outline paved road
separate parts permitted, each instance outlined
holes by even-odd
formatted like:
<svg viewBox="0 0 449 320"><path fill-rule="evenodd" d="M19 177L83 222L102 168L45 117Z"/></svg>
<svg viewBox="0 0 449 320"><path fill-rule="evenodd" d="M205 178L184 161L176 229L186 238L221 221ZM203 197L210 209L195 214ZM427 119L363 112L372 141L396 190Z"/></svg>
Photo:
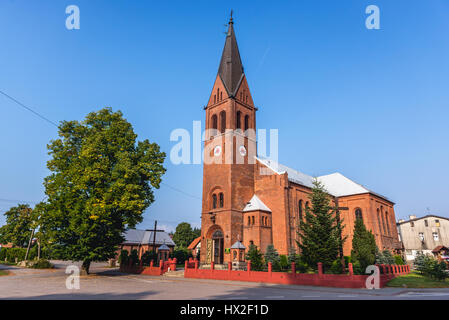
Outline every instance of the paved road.
<svg viewBox="0 0 449 320"><path fill-rule="evenodd" d="M264 284L227 281L203 280L123 274L114 269L108 268L101 264L94 264L91 269L92 275L80 277L80 290L67 290L65 268L69 264L65 262L56 262L56 268L52 270L42 270L26 269L0 265L0 269L7 269L13 273L8 276L0 276L0 299L117 299L121 300L130 299L174 299L203 300L207 299L240 300L248 300L257 299L274 300L278 299L285 300L336 300L347 299L351 300L366 299L449 299L449 289L412 289L388 288L377 290L348 289Z"/></svg>

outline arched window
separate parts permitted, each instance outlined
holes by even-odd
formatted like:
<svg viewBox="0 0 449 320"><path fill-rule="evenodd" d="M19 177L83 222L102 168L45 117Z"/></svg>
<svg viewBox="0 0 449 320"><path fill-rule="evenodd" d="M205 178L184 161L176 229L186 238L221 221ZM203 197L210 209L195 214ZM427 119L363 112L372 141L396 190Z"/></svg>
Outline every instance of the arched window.
<svg viewBox="0 0 449 320"><path fill-rule="evenodd" d="M216 92L217 98L217 103L219 100L219 96L220 92L218 87L217 90L217 94Z"/></svg>
<svg viewBox="0 0 449 320"><path fill-rule="evenodd" d="M305 205L306 211L309 209L309 202L307 201Z"/></svg>
<svg viewBox="0 0 449 320"><path fill-rule="evenodd" d="M224 111L223 110L220 114L220 118L221 126L220 131L221 129L221 133L224 133L226 129L226 112Z"/></svg>
<svg viewBox="0 0 449 320"><path fill-rule="evenodd" d="M299 200L298 205L298 216L300 222L303 218L303 201L301 200Z"/></svg>
<svg viewBox="0 0 449 320"><path fill-rule="evenodd" d="M390 230L388 216L388 211L385 211L385 216L387 229L387 233L390 237L391 233L390 235Z"/></svg>
<svg viewBox="0 0 449 320"><path fill-rule="evenodd" d="M245 115L244 121L245 131L248 130L249 126L249 116L247 115Z"/></svg>
<svg viewBox="0 0 449 320"><path fill-rule="evenodd" d="M219 202L220 208L223 208L224 204L224 197L223 193L220 193L219 196Z"/></svg>
<svg viewBox="0 0 449 320"><path fill-rule="evenodd" d="M377 209L377 217L378 223L380 234L383 234L381 222L380 211L378 207Z"/></svg>
<svg viewBox="0 0 449 320"><path fill-rule="evenodd" d="M220 101L222 101L223 100L222 93L221 91L220 93Z"/></svg>
<svg viewBox="0 0 449 320"><path fill-rule="evenodd" d="M256 217L252 216L252 225L256 224L255 223L255 218Z"/></svg>
<svg viewBox="0 0 449 320"><path fill-rule="evenodd" d="M215 193L214 195L213 193L212 198L213 209L216 209L217 207L217 197Z"/></svg>
<svg viewBox="0 0 449 320"><path fill-rule="evenodd" d="M383 214L383 206L381 206L380 209L380 213L382 221L382 223L383 233L386 234L387 228L386 230L385 217Z"/></svg>
<svg viewBox="0 0 449 320"><path fill-rule="evenodd" d="M236 114L236 129L241 129L241 113L239 110Z"/></svg>
<svg viewBox="0 0 449 320"><path fill-rule="evenodd" d="M355 211L355 215L356 219L359 219L363 221L363 219L362 210L359 208L358 207Z"/></svg>
<svg viewBox="0 0 449 320"><path fill-rule="evenodd" d="M216 102L217 96L215 94L214 97L214 105Z"/></svg>
<svg viewBox="0 0 449 320"><path fill-rule="evenodd" d="M251 218L252 217L248 216L248 225L251 225Z"/></svg>
<svg viewBox="0 0 449 320"><path fill-rule="evenodd" d="M216 130L218 129L218 122L217 115L213 115L212 118L212 128Z"/></svg>

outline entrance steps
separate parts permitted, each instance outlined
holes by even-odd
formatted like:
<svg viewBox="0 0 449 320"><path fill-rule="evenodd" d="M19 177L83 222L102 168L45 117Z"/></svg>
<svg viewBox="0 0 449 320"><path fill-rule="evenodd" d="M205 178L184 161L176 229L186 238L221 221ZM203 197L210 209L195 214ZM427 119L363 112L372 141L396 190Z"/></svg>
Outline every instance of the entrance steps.
<svg viewBox="0 0 449 320"><path fill-rule="evenodd" d="M215 270L226 270L228 269L227 265L223 264L215 264L214 267ZM204 264L199 267L201 269L210 269L211 267L211 265L209 264Z"/></svg>
<svg viewBox="0 0 449 320"><path fill-rule="evenodd" d="M171 277L184 277L184 270L178 270L176 271L169 271L164 274L164 276Z"/></svg>

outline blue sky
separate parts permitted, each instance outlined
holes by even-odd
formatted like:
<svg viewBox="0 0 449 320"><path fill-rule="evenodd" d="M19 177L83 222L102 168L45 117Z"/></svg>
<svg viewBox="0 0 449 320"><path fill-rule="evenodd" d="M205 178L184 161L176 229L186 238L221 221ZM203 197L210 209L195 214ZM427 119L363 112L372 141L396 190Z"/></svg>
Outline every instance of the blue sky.
<svg viewBox="0 0 449 320"><path fill-rule="evenodd" d="M449 117L449 2L445 0L417 1L362 1L135 1L113 0L106 1L2 0L0 4L0 89L52 120L82 120L87 113L109 106L124 113L141 139L157 142L168 155L174 143L169 141L170 133L175 128L191 129L193 120L205 121L203 110L215 78L225 38L224 32L230 9L234 9L235 28L242 58L254 100L259 108L257 122L259 128L279 128L279 159L281 163L312 175L323 175L337 171L396 202L396 218L413 214L422 215L428 212L449 217L448 189L449 173L449 131L447 125ZM4 200L40 201L44 197L43 178L49 174L46 168L48 142L58 136L56 128L0 95L0 144L0 214L16 203ZM180 193L165 185L156 191L156 201L147 211L141 228L150 228L156 218L165 229L173 228L178 222L187 221L199 226L201 210L202 165L173 165L167 160L164 182L184 192ZM65 27L65 8L72 3L80 7L82 29L69 31ZM372 4L379 6L381 30L365 29L365 8Z"/></svg>

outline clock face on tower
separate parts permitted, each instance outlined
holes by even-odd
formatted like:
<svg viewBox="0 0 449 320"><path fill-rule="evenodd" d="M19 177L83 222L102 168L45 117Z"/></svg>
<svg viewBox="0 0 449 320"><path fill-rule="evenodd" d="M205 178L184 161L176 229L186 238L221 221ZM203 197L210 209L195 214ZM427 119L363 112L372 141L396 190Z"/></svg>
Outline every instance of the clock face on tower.
<svg viewBox="0 0 449 320"><path fill-rule="evenodd" d="M221 146L216 146L214 149L214 156L218 157L219 156L221 155Z"/></svg>
<svg viewBox="0 0 449 320"><path fill-rule="evenodd" d="M247 152L245 147L244 146L240 146L239 149L239 151L240 155L244 157L245 155L246 157Z"/></svg>

